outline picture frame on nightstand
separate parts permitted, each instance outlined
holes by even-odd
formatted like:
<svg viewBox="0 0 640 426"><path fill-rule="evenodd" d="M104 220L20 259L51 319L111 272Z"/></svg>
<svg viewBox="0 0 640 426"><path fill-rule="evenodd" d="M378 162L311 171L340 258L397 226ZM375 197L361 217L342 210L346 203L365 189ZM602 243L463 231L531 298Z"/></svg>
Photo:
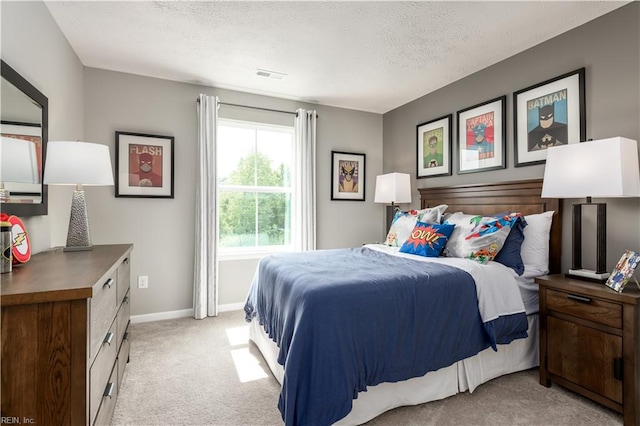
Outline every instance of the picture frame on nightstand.
<svg viewBox="0 0 640 426"><path fill-rule="evenodd" d="M626 250L616 265L613 271L606 282L605 285L619 293L622 293L626 285L633 276L636 269L640 263L640 253L629 250ZM636 285L640 288L638 281L634 278Z"/></svg>

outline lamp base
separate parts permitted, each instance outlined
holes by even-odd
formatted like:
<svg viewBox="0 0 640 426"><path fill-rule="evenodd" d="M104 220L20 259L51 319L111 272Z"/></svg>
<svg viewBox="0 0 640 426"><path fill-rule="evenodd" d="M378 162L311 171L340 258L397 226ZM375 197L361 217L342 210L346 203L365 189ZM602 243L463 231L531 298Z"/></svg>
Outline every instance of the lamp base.
<svg viewBox="0 0 640 426"><path fill-rule="evenodd" d="M610 274L608 272L600 273L595 272L597 271L582 269L571 269L564 275L570 278L589 281L602 283L606 282Z"/></svg>
<svg viewBox="0 0 640 426"><path fill-rule="evenodd" d="M67 239L66 245L62 251L82 251L91 250L92 246L90 237L87 210L86 205L85 194L82 189L76 189L73 195Z"/></svg>

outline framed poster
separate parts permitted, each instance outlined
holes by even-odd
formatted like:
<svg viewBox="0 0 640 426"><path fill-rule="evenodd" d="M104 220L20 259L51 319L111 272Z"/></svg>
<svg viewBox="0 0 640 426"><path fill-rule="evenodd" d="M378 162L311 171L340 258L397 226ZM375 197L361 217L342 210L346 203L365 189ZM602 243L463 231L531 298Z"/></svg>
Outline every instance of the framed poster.
<svg viewBox="0 0 640 426"><path fill-rule="evenodd" d="M452 142L451 138L452 120L452 114L439 118L417 125L417 178L433 177L440 176L448 176L452 174L451 167L451 150Z"/></svg>
<svg viewBox="0 0 640 426"><path fill-rule="evenodd" d="M340 200L365 201L365 165L366 155L364 154L352 153L332 151L331 174L331 200Z"/></svg>
<svg viewBox="0 0 640 426"><path fill-rule="evenodd" d="M116 197L139 197L162 198L174 198L174 137L116 131L116 170L115 177Z"/></svg>
<svg viewBox="0 0 640 426"><path fill-rule="evenodd" d="M586 135L585 104L585 67L515 92L513 96L514 108L514 144L515 166L519 167L545 163L546 159L546 149L552 146L578 143L585 140Z"/></svg>
<svg viewBox="0 0 640 426"><path fill-rule="evenodd" d="M457 113L458 174L460 174L502 169L506 167L505 155L506 143L506 95L462 110Z"/></svg>

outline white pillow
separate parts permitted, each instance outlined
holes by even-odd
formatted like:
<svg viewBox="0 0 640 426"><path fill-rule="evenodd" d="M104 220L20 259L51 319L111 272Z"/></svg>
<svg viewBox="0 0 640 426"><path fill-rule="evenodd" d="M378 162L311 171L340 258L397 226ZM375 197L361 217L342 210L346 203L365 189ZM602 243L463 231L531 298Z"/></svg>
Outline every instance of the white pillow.
<svg viewBox="0 0 640 426"><path fill-rule="evenodd" d="M524 240L521 247L521 255L525 268L522 277L535 277L547 274L549 271L548 267L549 263L549 250L550 230L554 211L548 211L540 214L527 215L524 217L527 224L523 231L524 236Z"/></svg>
<svg viewBox="0 0 640 426"><path fill-rule="evenodd" d="M435 207L421 210L411 210L407 212L400 211L396 213L384 244L388 246L397 247L401 247L412 232L418 221L431 224L440 224L442 215L448 206L446 205L440 205Z"/></svg>

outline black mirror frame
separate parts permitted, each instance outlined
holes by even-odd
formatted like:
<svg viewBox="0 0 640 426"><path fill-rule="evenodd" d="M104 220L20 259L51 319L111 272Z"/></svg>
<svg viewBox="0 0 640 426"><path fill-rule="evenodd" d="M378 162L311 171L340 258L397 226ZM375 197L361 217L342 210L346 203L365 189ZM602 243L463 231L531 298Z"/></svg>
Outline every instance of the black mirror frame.
<svg viewBox="0 0 640 426"><path fill-rule="evenodd" d="M2 60L0 60L0 75L29 97L40 105L42 109L42 118L41 122L42 136L42 169L43 171L46 163L46 156L48 137L48 98L17 72ZM48 187L42 183L41 188L42 198L41 203L35 204L6 203L0 204L0 210L4 213L19 216L35 216L48 214Z"/></svg>

